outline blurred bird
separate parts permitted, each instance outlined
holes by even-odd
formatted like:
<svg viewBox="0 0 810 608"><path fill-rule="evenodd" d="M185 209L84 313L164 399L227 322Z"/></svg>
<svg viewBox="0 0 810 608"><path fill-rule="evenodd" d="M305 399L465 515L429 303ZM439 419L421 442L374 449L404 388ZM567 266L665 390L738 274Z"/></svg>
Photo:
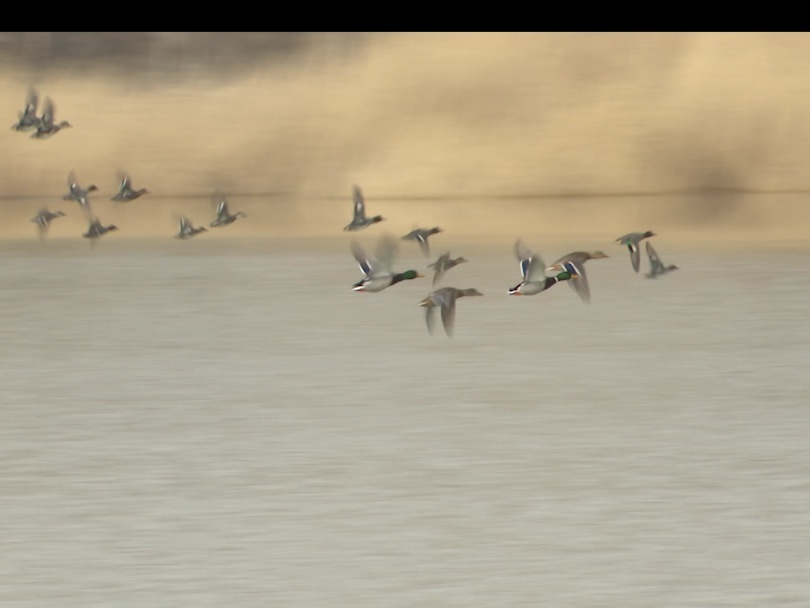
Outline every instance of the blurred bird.
<svg viewBox="0 0 810 608"><path fill-rule="evenodd" d="M436 308L440 309L443 326L448 337L453 337L456 303L457 299L467 296L482 296L483 294L474 288L460 289L449 287L444 287L433 292L418 303L419 306L425 307L425 315L427 327L430 334L433 333L435 322L435 314Z"/></svg>
<svg viewBox="0 0 810 608"><path fill-rule="evenodd" d="M353 291L374 292L379 292L391 286L404 280L411 280L423 276L414 270L410 270L400 273L393 273L392 264L397 253L396 241L388 236L383 236L378 241L374 258L369 257L362 247L355 241L351 241L351 251L363 274L363 278L352 286Z"/></svg>
<svg viewBox="0 0 810 608"><path fill-rule="evenodd" d="M40 121L31 137L41 139L48 138L65 128L73 126L67 121L62 121L55 124L54 117L55 110L52 101L47 96L43 103L43 112Z"/></svg>
<svg viewBox="0 0 810 608"><path fill-rule="evenodd" d="M650 268L650 272L644 275L648 278L656 278L659 276L678 269L678 267L674 265L665 266L649 241L646 241L646 251L649 258Z"/></svg>
<svg viewBox="0 0 810 608"><path fill-rule="evenodd" d="M363 194L359 187L355 185L353 188L354 212L352 221L343 229L346 231L355 231L363 229L375 223L382 222L385 218L379 215L367 218L365 212L365 206Z"/></svg>
<svg viewBox="0 0 810 608"><path fill-rule="evenodd" d="M45 237L49 228L50 222L57 218L67 215L63 211L50 212L47 208L43 208L38 213L31 221L37 224L40 240L44 240Z"/></svg>
<svg viewBox="0 0 810 608"><path fill-rule="evenodd" d="M616 241L622 245L627 247L630 254L631 261L634 271L638 274L640 266L639 241L656 235L651 231L647 231L643 233L629 233L618 238Z"/></svg>
<svg viewBox="0 0 810 608"><path fill-rule="evenodd" d="M121 171L120 176L121 180L118 192L109 200L127 202L136 199L145 194L149 193L148 189L143 188L135 191L131 186L131 179L129 175Z"/></svg>
<svg viewBox="0 0 810 608"><path fill-rule="evenodd" d="M575 251L560 258L546 268L546 272L552 272L556 273L564 271L566 264L570 264L575 270L576 274L569 283L570 287L575 291L585 303L590 303L590 292L584 265L589 259L601 259L609 257L604 252L600 251L591 252L583 251Z"/></svg>
<svg viewBox="0 0 810 608"><path fill-rule="evenodd" d="M459 257L451 260L449 252L444 252L439 257L436 262L428 265L429 268L433 268L435 271L432 284L435 286L437 282L441 279L448 270L462 263L468 262L464 257Z"/></svg>
<svg viewBox="0 0 810 608"><path fill-rule="evenodd" d="M572 264L568 263L564 264L565 270L553 276L547 277L544 271L546 267L541 257L525 246L519 239L514 245L514 252L519 262L520 271L523 279L519 284L507 291L508 295L534 295L546 290L561 281L568 280L578 275Z"/></svg>
<svg viewBox="0 0 810 608"><path fill-rule="evenodd" d="M412 240L417 241L424 255L429 256L430 252L428 240L429 236L442 232L442 229L438 227L434 227L430 229L415 229L401 238L404 240Z"/></svg>
<svg viewBox="0 0 810 608"><path fill-rule="evenodd" d="M216 218L210 223L210 227L217 227L232 224L238 217L248 217L243 212L239 211L230 215L228 203L222 194L218 192L214 194L214 202L217 203L216 214Z"/></svg>
<svg viewBox="0 0 810 608"><path fill-rule="evenodd" d="M117 230L117 226L113 225L103 226L98 218L93 218L90 222L87 232L82 235L85 238L91 239L91 246L95 247L96 240L108 232Z"/></svg>
<svg viewBox="0 0 810 608"><path fill-rule="evenodd" d="M41 120L36 114L38 106L38 93L33 87L29 87L24 110L18 113L19 119L17 123L11 128L18 131L26 131L37 128L41 124Z"/></svg>
<svg viewBox="0 0 810 608"><path fill-rule="evenodd" d="M68 176L69 193L63 196L63 200L72 200L79 203L86 215L92 216L88 195L91 192L99 189L93 184L90 185L85 189L80 186L77 181L75 171L71 170Z"/></svg>
<svg viewBox="0 0 810 608"><path fill-rule="evenodd" d="M190 220L184 216L179 216L179 231L175 238L182 239L187 239L207 230L206 228L202 226L195 228Z"/></svg>

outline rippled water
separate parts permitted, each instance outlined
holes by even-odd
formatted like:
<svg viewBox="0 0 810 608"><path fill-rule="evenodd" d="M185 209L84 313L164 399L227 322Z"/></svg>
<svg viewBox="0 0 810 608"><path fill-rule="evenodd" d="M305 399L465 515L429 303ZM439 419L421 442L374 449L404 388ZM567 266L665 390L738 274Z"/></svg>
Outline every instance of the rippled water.
<svg viewBox="0 0 810 608"><path fill-rule="evenodd" d="M736 606L807 606L810 599L810 414L808 254L705 255L658 247L665 262L679 264L681 271L654 281L635 275L621 247L588 264L593 302L586 307L565 284L531 298L505 295L519 279L509 242L502 247L453 246L471 261L450 271L444 284L479 288L486 296L459 301L455 340L427 333L418 301L430 290L430 278L406 282L376 295L349 290L360 275L343 240L290 244L215 240L132 242L110 235L93 252L82 243L53 241L0 250L0 491L0 604L18 606ZM403 246L400 266L427 270L416 248ZM566 251L542 251L549 261Z"/></svg>

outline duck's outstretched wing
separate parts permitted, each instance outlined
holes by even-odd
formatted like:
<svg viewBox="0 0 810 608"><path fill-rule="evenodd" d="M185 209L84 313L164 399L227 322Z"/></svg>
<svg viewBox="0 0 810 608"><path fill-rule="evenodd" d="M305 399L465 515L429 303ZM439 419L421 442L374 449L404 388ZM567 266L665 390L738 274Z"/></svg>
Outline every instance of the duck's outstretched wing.
<svg viewBox="0 0 810 608"><path fill-rule="evenodd" d="M590 303L591 297L586 273L584 263L577 260L569 260L566 264L574 269L577 276L574 277L568 282L571 287L585 303Z"/></svg>
<svg viewBox="0 0 810 608"><path fill-rule="evenodd" d="M632 266L635 272L638 273L640 268L640 253L638 243L632 242L628 242L627 245L630 255Z"/></svg>
<svg viewBox="0 0 810 608"><path fill-rule="evenodd" d="M541 257L526 246L521 240L517 240L514 247L514 252L519 262L521 275L524 281L532 281L537 277L544 276L545 265Z"/></svg>
<svg viewBox="0 0 810 608"><path fill-rule="evenodd" d="M650 266L650 270L651 274L658 274L664 270L664 265L653 246L651 245L650 241L646 241L646 250L649 260Z"/></svg>
<svg viewBox="0 0 810 608"><path fill-rule="evenodd" d="M443 326L448 337L453 337L454 329L456 301L456 290L451 288L447 288L440 291L438 302L441 308L441 315Z"/></svg>
<svg viewBox="0 0 810 608"><path fill-rule="evenodd" d="M388 234L380 237L375 248L375 258L376 262L375 273L389 273L393 272L393 265L398 252L398 245L396 240Z"/></svg>
<svg viewBox="0 0 810 608"><path fill-rule="evenodd" d="M354 212L353 218L353 222L360 223L364 222L366 219L364 199L361 189L357 185L353 185L353 190Z"/></svg>
<svg viewBox="0 0 810 608"><path fill-rule="evenodd" d="M365 277L371 277L375 271L374 265L362 247L356 240L352 240L350 245L352 254L355 259L356 260L361 271Z"/></svg>
<svg viewBox="0 0 810 608"><path fill-rule="evenodd" d="M52 127L54 122L55 109L54 105L52 101L49 97L46 97L43 102L43 113L41 117L41 120L44 127Z"/></svg>

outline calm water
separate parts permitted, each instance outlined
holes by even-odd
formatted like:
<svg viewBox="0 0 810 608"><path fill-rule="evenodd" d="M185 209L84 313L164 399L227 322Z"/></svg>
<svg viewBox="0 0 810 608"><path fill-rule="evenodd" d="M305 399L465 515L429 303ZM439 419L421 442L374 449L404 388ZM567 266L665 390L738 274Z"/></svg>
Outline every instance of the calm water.
<svg viewBox="0 0 810 608"><path fill-rule="evenodd" d="M621 247L605 245L612 258L588 262L593 302L585 306L565 284L531 298L505 296L519 278L510 243L491 248L455 245L452 252L471 261L448 272L445 285L479 288L486 296L459 301L455 340L427 333L418 300L430 291L430 279L416 279L376 295L349 290L360 275L343 240L285 246L222 240L134 242L108 236L92 253L85 243L51 241L0 250L0 537L0 604L11 606L533 606L808 606L810 601L810 320L810 254L700 255L659 245L659 253L682 270L653 282L635 274ZM399 266L425 271L426 260L404 243ZM566 251L542 251L549 262Z"/></svg>

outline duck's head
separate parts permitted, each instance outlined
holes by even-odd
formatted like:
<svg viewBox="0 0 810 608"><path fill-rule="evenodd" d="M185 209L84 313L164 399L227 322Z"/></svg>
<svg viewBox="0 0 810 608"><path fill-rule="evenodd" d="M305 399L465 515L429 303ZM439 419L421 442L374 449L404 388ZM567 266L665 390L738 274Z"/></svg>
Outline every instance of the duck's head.
<svg viewBox="0 0 810 608"><path fill-rule="evenodd" d="M114 231L118 229L119 228L115 225L110 225L106 227L106 231Z"/></svg>
<svg viewBox="0 0 810 608"><path fill-rule="evenodd" d="M87 192L97 191L98 189L96 185L92 184L91 185L87 187Z"/></svg>
<svg viewBox="0 0 810 608"><path fill-rule="evenodd" d="M417 278L423 278L423 275L414 270L408 270L398 274L399 280L411 280Z"/></svg>
<svg viewBox="0 0 810 608"><path fill-rule="evenodd" d="M443 230L439 227L433 227L429 232L429 234L435 234L443 232Z"/></svg>
<svg viewBox="0 0 810 608"><path fill-rule="evenodd" d="M57 126L60 128L67 128L72 127L72 124L67 121L61 121Z"/></svg>
<svg viewBox="0 0 810 608"><path fill-rule="evenodd" d="M652 231L646 231L643 233L643 237L646 238L652 237L657 235Z"/></svg>
<svg viewBox="0 0 810 608"><path fill-rule="evenodd" d="M608 258L609 256L600 250L599 250L589 254L589 259L599 259Z"/></svg>
<svg viewBox="0 0 810 608"><path fill-rule="evenodd" d="M377 223L385 220L385 219L383 216L379 215L373 217L371 219L372 224L373 223Z"/></svg>
<svg viewBox="0 0 810 608"><path fill-rule="evenodd" d="M60 211L53 212L56 217L61 217L66 215L65 213L60 210Z"/></svg>

